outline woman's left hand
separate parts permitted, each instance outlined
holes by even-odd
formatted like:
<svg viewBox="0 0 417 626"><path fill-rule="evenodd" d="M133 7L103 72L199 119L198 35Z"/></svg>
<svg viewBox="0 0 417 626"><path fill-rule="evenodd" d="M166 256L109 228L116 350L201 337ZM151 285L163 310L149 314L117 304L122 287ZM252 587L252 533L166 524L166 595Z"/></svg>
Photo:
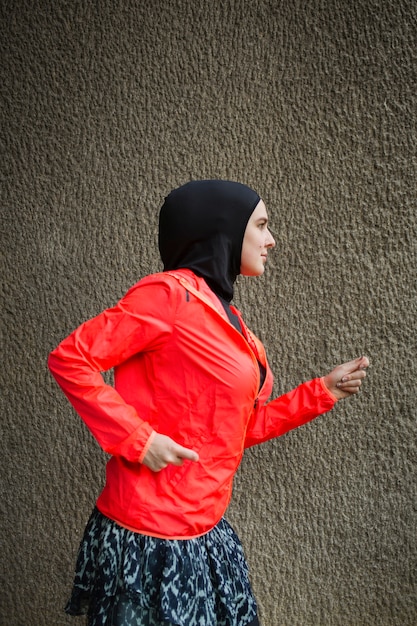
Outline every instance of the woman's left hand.
<svg viewBox="0 0 417 626"><path fill-rule="evenodd" d="M349 362L339 365L327 375L323 377L323 381L329 390L338 400L349 397L359 392L363 380L366 376L366 369L369 365L369 360L365 355Z"/></svg>

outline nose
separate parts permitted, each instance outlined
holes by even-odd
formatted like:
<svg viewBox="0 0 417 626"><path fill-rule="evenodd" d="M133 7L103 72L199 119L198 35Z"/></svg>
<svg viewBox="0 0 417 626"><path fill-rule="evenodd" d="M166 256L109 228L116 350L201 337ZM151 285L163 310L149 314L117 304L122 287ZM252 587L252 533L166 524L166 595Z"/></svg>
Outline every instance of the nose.
<svg viewBox="0 0 417 626"><path fill-rule="evenodd" d="M274 238L272 235L272 234L268 228L268 235L266 243L266 247L271 248L275 247L276 243Z"/></svg>

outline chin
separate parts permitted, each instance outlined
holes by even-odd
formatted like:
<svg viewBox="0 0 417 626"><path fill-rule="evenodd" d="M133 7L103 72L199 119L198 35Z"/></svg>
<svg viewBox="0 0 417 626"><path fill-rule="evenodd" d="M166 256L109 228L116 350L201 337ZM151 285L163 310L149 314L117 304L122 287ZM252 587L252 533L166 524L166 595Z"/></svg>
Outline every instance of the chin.
<svg viewBox="0 0 417 626"><path fill-rule="evenodd" d="M263 274L265 270L263 267L262 269L256 270L247 271L241 272L242 275L248 277L257 277L263 275Z"/></svg>
<svg viewBox="0 0 417 626"><path fill-rule="evenodd" d="M265 267L262 262L262 264L261 265L249 267L243 268L245 267L241 267L240 272L241 275L248 277L254 277L261 276L265 271Z"/></svg>

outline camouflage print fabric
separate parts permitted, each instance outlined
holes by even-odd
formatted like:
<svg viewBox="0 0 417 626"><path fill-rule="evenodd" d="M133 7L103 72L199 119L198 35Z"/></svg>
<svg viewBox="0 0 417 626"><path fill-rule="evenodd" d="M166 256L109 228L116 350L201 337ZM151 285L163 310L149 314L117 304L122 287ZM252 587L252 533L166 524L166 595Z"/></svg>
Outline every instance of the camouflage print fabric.
<svg viewBox="0 0 417 626"><path fill-rule="evenodd" d="M193 539L179 540L169 540L146 536L127 530L104 516L95 508L88 523L80 546L72 595L65 609L71 615L87 614L87 626L247 626L255 619L257 610L249 582L247 566L240 541L228 522L223 519L207 534Z"/></svg>

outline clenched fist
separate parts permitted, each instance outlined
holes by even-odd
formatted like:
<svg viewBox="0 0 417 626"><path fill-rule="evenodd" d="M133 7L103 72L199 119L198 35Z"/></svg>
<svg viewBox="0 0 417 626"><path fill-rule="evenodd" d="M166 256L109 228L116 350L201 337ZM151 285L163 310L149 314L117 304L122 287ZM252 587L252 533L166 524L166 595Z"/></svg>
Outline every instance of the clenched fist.
<svg viewBox="0 0 417 626"><path fill-rule="evenodd" d="M366 376L366 369L369 365L369 360L365 355L349 362L339 365L323 378L325 385L338 400L349 397L357 393L361 386L362 382Z"/></svg>
<svg viewBox="0 0 417 626"><path fill-rule="evenodd" d="M143 464L150 468L153 471L157 472L165 468L170 464L180 466L183 464L184 460L197 461L199 458L197 453L176 443L174 440L167 436L155 432L152 436L152 439L147 452L143 460Z"/></svg>

